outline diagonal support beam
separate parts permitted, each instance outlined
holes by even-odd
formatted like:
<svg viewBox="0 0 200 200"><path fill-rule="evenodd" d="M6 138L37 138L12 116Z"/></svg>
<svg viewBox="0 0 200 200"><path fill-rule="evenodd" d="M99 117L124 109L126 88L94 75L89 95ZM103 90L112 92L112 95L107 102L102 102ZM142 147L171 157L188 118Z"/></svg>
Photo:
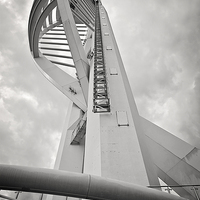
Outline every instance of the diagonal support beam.
<svg viewBox="0 0 200 200"><path fill-rule="evenodd" d="M38 68L45 77L55 86L65 95L75 104L82 110L83 110L85 113L87 109L85 101L82 93L81 88L78 81L74 78L60 69L55 65L50 62L49 60L42 56L43 57L35 58L35 61L39 67ZM70 88L73 88L76 92L76 94L73 94L70 90Z"/></svg>
<svg viewBox="0 0 200 200"><path fill-rule="evenodd" d="M0 198L11 200L17 200L14 198L12 198L8 196L2 195L0 193Z"/></svg>
<svg viewBox="0 0 200 200"><path fill-rule="evenodd" d="M192 200L196 198L196 192L192 191L192 185L200 185L200 150L189 144L158 126L147 120L141 117L141 120L146 138L148 148L152 156L152 159L156 167L156 171L158 176L168 185L175 185L178 187L173 188L177 193L183 197L188 198ZM191 187L181 187L184 185L191 185ZM197 191L197 195L200 195L200 191Z"/></svg>
<svg viewBox="0 0 200 200"><path fill-rule="evenodd" d="M87 104L88 98L88 89L89 81L88 83L89 71L89 63L88 63L86 55L82 45L80 37L75 23L68 0L57 0L58 6L63 24L65 32L70 48L71 52L80 82L83 93L86 102Z"/></svg>

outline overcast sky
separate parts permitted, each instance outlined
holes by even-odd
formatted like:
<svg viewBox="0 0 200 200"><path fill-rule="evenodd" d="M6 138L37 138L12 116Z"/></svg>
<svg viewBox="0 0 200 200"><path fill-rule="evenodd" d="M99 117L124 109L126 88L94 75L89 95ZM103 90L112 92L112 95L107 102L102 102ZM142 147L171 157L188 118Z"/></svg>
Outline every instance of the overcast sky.
<svg viewBox="0 0 200 200"><path fill-rule="evenodd" d="M200 108L199 104L200 100L200 0L169 0L165 1L161 0L102 0L110 18L122 57L132 88L140 114L144 117L155 123L192 144L200 148ZM40 167L53 167L54 160L57 150L62 129L67 111L68 99L49 83L38 70L30 54L27 37L27 28L28 18L32 3L32 1L22 0L0 0L0 163L26 165Z"/></svg>

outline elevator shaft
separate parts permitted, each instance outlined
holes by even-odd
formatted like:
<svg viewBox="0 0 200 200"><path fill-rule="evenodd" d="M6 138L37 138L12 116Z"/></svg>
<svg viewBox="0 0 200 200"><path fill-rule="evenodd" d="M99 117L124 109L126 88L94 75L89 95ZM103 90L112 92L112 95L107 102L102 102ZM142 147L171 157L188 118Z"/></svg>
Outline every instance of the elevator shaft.
<svg viewBox="0 0 200 200"><path fill-rule="evenodd" d="M110 112L110 101L108 95L108 91L106 73L106 69L104 59L103 44L102 37L101 24L100 13L99 9L100 9L98 0L97 2L96 0L95 11L95 34L94 53L94 84L93 103L93 112L95 113L99 113Z"/></svg>

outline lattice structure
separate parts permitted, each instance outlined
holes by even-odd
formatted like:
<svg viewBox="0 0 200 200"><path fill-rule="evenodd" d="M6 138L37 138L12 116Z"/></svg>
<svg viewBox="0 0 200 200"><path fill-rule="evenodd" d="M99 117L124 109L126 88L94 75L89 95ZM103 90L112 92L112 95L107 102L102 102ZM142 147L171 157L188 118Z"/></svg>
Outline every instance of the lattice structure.
<svg viewBox="0 0 200 200"><path fill-rule="evenodd" d="M95 33L95 37L94 56L94 100L93 111L96 113L110 112L110 101L108 95L107 81L106 74L106 69L104 59L103 44L102 39L101 24L99 10L99 6L100 5L96 4Z"/></svg>

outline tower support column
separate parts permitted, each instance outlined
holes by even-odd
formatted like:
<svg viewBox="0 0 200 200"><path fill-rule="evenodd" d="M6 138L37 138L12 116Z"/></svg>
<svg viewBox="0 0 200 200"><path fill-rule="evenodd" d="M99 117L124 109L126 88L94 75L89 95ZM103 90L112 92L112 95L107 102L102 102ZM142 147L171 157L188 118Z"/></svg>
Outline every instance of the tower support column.
<svg viewBox="0 0 200 200"><path fill-rule="evenodd" d="M110 112L99 113L95 113L93 108L95 96L92 98L96 85L94 82L95 70L95 61L90 73L89 98L88 103L86 144L84 164L84 172L137 184L145 186L150 185L159 185L158 179L155 173L153 164L146 144L144 135L140 121L140 117L137 110L132 93L124 68L108 17L108 16L103 6L102 6L100 2L96 9L99 9L98 16L96 11L96 18L99 17L99 21L101 28L101 32L103 45L102 49L104 58L104 63L106 78L108 97L110 101ZM97 152L96 156L93 152Z"/></svg>

